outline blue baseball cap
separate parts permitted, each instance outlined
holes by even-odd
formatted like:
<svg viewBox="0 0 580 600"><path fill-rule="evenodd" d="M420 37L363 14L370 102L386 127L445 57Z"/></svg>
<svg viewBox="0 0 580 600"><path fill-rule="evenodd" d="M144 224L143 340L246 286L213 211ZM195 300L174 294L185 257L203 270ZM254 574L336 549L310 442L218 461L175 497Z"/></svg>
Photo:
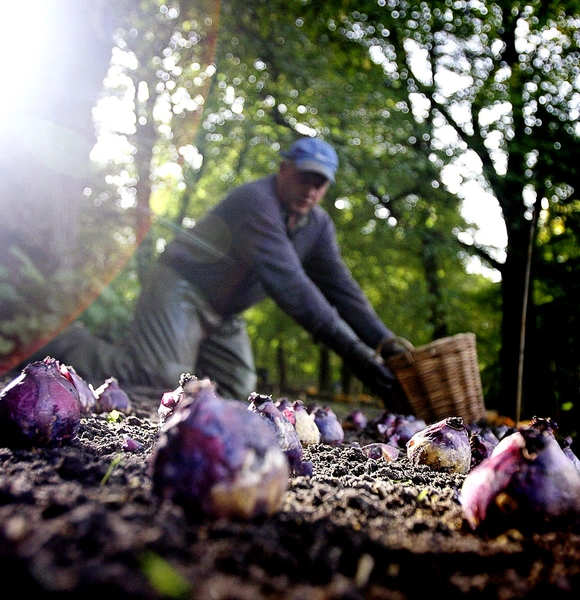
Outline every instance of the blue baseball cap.
<svg viewBox="0 0 580 600"><path fill-rule="evenodd" d="M302 137L293 143L287 152L281 152L281 155L288 159L293 161L298 170L314 172L321 174L331 182L335 182L335 174L338 167L338 157L336 152L332 146L321 139L309 137Z"/></svg>

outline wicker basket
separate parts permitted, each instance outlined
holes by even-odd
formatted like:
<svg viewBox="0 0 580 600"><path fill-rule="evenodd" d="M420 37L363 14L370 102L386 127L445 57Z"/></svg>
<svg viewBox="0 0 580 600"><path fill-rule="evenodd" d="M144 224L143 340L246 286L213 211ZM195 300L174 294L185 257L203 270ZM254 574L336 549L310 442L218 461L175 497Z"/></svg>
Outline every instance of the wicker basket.
<svg viewBox="0 0 580 600"><path fill-rule="evenodd" d="M407 396L416 416L430 423L452 416L461 416L467 424L480 420L486 416L477 357L476 336L472 333L465 333L443 338L415 349L406 339L397 338L409 351L386 360L386 365L393 371Z"/></svg>

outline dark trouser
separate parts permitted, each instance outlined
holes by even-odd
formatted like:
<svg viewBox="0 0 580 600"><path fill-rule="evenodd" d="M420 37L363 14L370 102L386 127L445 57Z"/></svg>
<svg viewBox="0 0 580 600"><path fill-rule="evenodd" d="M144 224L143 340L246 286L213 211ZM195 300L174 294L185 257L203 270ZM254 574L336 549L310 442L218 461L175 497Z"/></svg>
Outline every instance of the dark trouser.
<svg viewBox="0 0 580 600"><path fill-rule="evenodd" d="M36 356L51 356L68 365L72 365L81 377L96 386L109 377L115 377L120 384L143 385L172 390L177 387L181 373L190 373L199 378L208 377L217 384L218 392L225 397L245 400L256 388L256 375L251 347L244 320L240 317L223 318L212 310L191 284L166 265L157 262L152 268L142 290L128 334L120 341L112 344L92 336L77 322L42 349Z"/></svg>

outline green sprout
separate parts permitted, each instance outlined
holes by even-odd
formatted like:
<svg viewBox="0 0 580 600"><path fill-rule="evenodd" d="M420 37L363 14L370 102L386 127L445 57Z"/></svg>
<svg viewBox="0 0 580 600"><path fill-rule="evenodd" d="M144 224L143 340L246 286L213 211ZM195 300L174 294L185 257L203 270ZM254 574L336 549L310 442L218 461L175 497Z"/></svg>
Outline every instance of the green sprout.
<svg viewBox="0 0 580 600"><path fill-rule="evenodd" d="M183 598L190 593L190 583L179 573L164 559L152 552L147 552L142 558L141 563L142 571L154 589L165 597L172 598Z"/></svg>
<svg viewBox="0 0 580 600"><path fill-rule="evenodd" d="M121 414L118 410L113 410L108 413L106 418L108 423L115 423L119 422L121 418Z"/></svg>
<svg viewBox="0 0 580 600"><path fill-rule="evenodd" d="M107 472L103 478L100 485L103 486L105 485L115 468L121 463L123 458L121 454L117 454L113 460L112 461Z"/></svg>
<svg viewBox="0 0 580 600"><path fill-rule="evenodd" d="M429 492L427 489L423 489L419 494L417 497L417 501L419 502L424 500L428 498L429 494Z"/></svg>

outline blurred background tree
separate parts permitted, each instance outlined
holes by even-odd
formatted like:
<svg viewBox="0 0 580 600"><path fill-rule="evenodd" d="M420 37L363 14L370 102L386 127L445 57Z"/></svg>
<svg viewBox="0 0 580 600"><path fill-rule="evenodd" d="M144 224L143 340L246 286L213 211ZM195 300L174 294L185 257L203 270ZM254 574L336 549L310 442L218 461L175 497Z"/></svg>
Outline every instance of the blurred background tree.
<svg viewBox="0 0 580 600"><path fill-rule="evenodd" d="M578 200L574 156L579 131L578 2L455 2L247 0L242 6L230 1L119 1L115 6L95 0L76 3L59 0L52 14L85 16L84 26L99 25L74 41L76 65L91 82L71 78L39 80L37 90L57 89L67 113L80 112L84 140L90 140L90 110L93 106L98 143L91 152L72 151L57 163L69 165L82 158L90 173L75 168L75 187L62 194L62 183L31 176L36 167L12 149L1 170L2 178L20 173L20 188L2 185L3 208L31 195L58 225L43 217L41 226L22 228L25 218L14 219L18 238L4 248L5 275L0 288L0 332L7 365L14 364L14 347L30 348L36 331L32 326L26 339L18 337L35 314L47 315L46 336L80 314L96 332L112 338L123 333L144 272L177 229L188 228L233 186L276 170L279 150L301 135L320 135L337 147L341 163L338 179L324 202L336 223L345 260L388 325L416 345L466 330L476 332L486 404L504 414L529 418L535 414L578 422L578 308L573 303L577 277ZM246 314L258 364L276 382L298 387L333 386L342 378L338 358L311 343L310 338L268 300ZM498 235L486 240L473 220L474 206L480 214L498 212ZM48 61L42 73L67 72L66 53L37 55ZM17 148L23 124L13 117L10 137L1 136L7 148ZM41 278L30 280L33 300L23 295L26 267L36 266ZM23 112L58 124L58 115L34 105ZM59 258L46 275L33 251ZM38 287L49 283L51 307L39 302ZM66 139L58 131L51 130L52 142ZM26 297L26 318L17 320ZM64 210L54 211L56 197Z"/></svg>

